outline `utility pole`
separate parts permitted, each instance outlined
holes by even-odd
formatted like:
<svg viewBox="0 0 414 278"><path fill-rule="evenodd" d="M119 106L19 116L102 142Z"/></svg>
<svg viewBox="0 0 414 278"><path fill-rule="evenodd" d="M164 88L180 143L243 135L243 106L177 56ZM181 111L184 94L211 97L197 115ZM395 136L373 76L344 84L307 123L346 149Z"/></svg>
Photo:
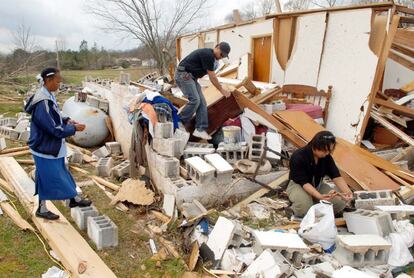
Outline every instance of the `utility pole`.
<svg viewBox="0 0 414 278"><path fill-rule="evenodd" d="M57 40L55 40L56 50L56 55L57 69L61 70L60 69L60 65L59 54L58 44Z"/></svg>

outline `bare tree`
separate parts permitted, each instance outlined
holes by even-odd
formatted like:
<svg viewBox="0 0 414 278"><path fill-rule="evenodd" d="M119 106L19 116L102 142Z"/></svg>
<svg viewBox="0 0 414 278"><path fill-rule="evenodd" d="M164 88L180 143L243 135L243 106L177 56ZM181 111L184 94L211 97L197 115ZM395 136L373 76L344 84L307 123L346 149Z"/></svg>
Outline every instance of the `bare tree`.
<svg viewBox="0 0 414 278"><path fill-rule="evenodd" d="M243 6L240 11L240 14L243 20L251 20L255 18L261 17L276 12L276 2L274 2L279 0L255 0L257 1L252 1L249 3ZM229 14L225 16L225 22L234 22L233 13L229 13Z"/></svg>
<svg viewBox="0 0 414 278"><path fill-rule="evenodd" d="M305 10L309 8L310 2L309 0L289 0L285 3L284 8L286 11L290 11Z"/></svg>
<svg viewBox="0 0 414 278"><path fill-rule="evenodd" d="M88 7L88 12L103 20L105 25L101 28L111 32L117 32L136 39L144 46L150 50L153 57L157 62L158 69L163 73L174 55L175 41L178 36L190 30L194 30L197 22L202 18L208 7L208 1L204 0L181 0L173 2L162 0L92 0Z"/></svg>
<svg viewBox="0 0 414 278"><path fill-rule="evenodd" d="M24 22L20 24L17 27L16 31L12 33L13 37L13 41L16 49L21 49L25 51L26 52L31 52L34 50L36 41L34 37L31 32L31 28L28 26L26 26Z"/></svg>

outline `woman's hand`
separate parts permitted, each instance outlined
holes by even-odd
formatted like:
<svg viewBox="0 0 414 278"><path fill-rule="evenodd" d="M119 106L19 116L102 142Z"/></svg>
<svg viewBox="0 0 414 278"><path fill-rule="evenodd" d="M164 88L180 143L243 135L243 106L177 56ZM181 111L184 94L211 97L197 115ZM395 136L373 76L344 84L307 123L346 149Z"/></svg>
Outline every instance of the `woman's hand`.
<svg viewBox="0 0 414 278"><path fill-rule="evenodd" d="M77 123L75 124L74 124L76 131L84 131L86 127L86 125Z"/></svg>

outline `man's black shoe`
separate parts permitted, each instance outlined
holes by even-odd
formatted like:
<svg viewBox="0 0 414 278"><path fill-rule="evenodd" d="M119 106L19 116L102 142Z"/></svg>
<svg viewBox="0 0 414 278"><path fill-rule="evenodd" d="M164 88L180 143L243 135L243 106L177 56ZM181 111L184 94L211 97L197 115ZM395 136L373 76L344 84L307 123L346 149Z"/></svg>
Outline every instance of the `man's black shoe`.
<svg viewBox="0 0 414 278"><path fill-rule="evenodd" d="M38 208L35 214L37 217L42 218L49 220L55 220L59 219L59 215L57 215L53 213L51 211L43 212L42 214Z"/></svg>
<svg viewBox="0 0 414 278"><path fill-rule="evenodd" d="M92 201L86 199L82 199L78 202L73 198L71 199L70 200L69 206L70 208L79 207L77 206L82 207L86 207L91 205L92 203Z"/></svg>

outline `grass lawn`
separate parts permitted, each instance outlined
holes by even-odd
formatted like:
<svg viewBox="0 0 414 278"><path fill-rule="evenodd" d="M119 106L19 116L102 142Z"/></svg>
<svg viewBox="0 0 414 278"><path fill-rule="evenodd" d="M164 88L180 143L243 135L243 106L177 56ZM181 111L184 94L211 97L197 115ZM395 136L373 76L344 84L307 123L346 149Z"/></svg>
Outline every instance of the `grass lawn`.
<svg viewBox="0 0 414 278"><path fill-rule="evenodd" d="M157 70L153 68L129 68L127 69L115 69L93 70L86 70L88 71L80 70L66 70L62 71L63 82L67 84L75 85L80 86L84 80L85 76L98 77L102 79L118 80L120 72L130 73L130 77L132 81L137 80L146 74Z"/></svg>

